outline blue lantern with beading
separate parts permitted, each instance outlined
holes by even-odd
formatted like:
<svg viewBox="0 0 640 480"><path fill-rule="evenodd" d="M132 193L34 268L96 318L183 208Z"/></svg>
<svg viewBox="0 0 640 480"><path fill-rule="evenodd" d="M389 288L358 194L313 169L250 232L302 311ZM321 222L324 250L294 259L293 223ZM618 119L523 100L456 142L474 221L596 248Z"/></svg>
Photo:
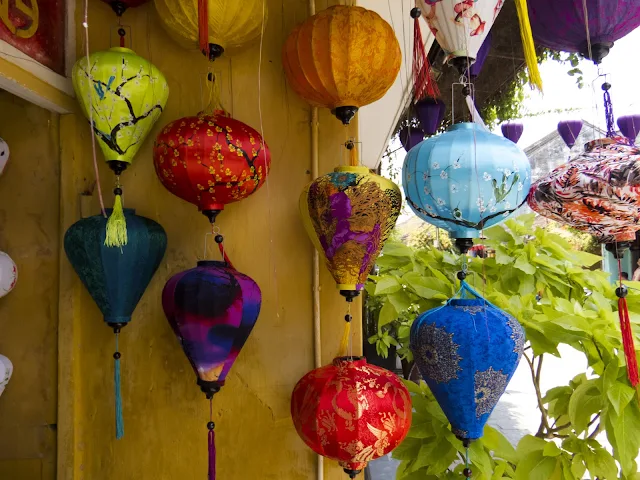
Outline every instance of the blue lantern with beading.
<svg viewBox="0 0 640 480"><path fill-rule="evenodd" d="M411 327L410 346L420 372L451 424L453 433L465 443L482 437L485 424L516 370L523 352L525 338L523 328L515 318L489 303L463 281L460 296L473 298L451 298L444 306L427 311L416 319Z"/></svg>
<svg viewBox="0 0 640 480"><path fill-rule="evenodd" d="M506 138L491 133L474 123L459 123L450 127L445 133L425 140L410 150L405 159L403 170L403 186L408 203L414 212L426 222L447 230L463 253L472 245L472 238L478 238L480 230L502 222L525 202L531 185L531 169L527 157L519 147Z"/></svg>

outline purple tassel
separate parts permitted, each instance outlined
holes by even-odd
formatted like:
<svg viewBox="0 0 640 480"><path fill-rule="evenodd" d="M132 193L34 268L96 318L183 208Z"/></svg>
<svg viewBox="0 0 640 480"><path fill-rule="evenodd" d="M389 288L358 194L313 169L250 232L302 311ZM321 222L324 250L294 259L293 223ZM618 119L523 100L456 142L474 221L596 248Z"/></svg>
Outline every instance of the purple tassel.
<svg viewBox="0 0 640 480"><path fill-rule="evenodd" d="M216 476L216 457L215 436L215 432L211 425L214 422L210 422L209 428L208 439L209 466L208 475L208 480L215 480Z"/></svg>

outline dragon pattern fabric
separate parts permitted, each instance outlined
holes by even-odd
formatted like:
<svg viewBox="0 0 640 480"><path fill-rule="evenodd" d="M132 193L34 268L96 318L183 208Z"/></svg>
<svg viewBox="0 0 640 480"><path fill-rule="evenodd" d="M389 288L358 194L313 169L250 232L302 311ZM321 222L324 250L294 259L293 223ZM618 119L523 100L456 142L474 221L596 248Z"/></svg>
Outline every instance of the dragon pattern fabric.
<svg viewBox="0 0 640 480"><path fill-rule="evenodd" d="M541 215L593 235L602 243L633 241L640 226L640 148L629 144L621 137L593 141L587 144L584 152L569 162L560 166L532 186L528 198L528 204L535 211Z"/></svg>

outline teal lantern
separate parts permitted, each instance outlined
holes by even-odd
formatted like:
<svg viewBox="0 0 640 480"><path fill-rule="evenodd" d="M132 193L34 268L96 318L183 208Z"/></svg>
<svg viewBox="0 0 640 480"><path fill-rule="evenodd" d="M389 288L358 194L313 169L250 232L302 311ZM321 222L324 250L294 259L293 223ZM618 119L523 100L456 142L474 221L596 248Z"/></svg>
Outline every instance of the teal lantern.
<svg viewBox="0 0 640 480"><path fill-rule="evenodd" d="M446 132L423 141L410 150L406 157L403 168L403 185L408 204L416 214L425 221L448 231L460 250L465 254L473 244L472 239L479 237L480 230L502 222L525 202L531 185L531 171L529 162L523 151L508 139L491 133L474 123L458 123L449 128Z"/></svg>
<svg viewBox="0 0 640 480"><path fill-rule="evenodd" d="M137 305L160 263L165 253L167 242L166 234L161 225L150 219L136 215L134 209L123 209L128 227L128 243L120 248L107 247L105 243L107 217L100 214L82 219L71 226L67 231L64 238L64 248L70 262L101 311L108 326L113 329L116 336L115 368L114 373L116 405L116 438L121 438L124 434L120 388L120 353L118 349L118 336L121 329L128 324Z"/></svg>

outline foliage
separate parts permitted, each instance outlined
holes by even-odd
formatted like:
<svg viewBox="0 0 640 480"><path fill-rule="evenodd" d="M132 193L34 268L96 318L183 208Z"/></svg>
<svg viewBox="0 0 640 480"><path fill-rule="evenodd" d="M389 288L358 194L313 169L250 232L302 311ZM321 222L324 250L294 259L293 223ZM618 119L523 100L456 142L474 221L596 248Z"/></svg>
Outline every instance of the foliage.
<svg viewBox="0 0 640 480"><path fill-rule="evenodd" d="M617 299L606 272L587 270L601 258L588 253L573 250L566 240L542 228L534 228L534 215L525 215L487 230L484 243L495 250L495 258L470 260L468 281L491 302L516 317L525 329L528 339L525 356L536 392L541 419L538 433L521 438L515 450L499 432L487 427L484 438L472 444L470 455L476 479L580 480L585 473L601 480L618 478L619 467L623 480L640 479L635 461L640 449L640 410L638 395L628 382L617 317ZM419 313L440 305L456 293L455 276L461 265L461 257L434 249L414 250L400 243L388 243L377 263L379 270L367 285L373 307L379 309L377 334L369 339L383 355L389 345L397 345L397 352L407 363L412 361L409 340L410 326ZM447 420L426 386L409 382L415 409L414 419L408 438L393 454L403 462L397 478L403 480L459 478L462 444L451 434ZM543 360L548 355L559 356L559 344L569 345L586 356L590 370L577 376L567 385L560 385L544 393L540 389ZM628 300L632 323L640 320L640 296L631 290ZM614 451L608 452L596 438L604 431ZM631 282L630 287L637 288L640 284Z"/></svg>
<svg viewBox="0 0 640 480"><path fill-rule="evenodd" d="M414 232L410 233L405 243L412 248L422 249L431 247L435 247L441 250L451 250L453 245L450 237L447 231L425 223L424 225L419 228Z"/></svg>

